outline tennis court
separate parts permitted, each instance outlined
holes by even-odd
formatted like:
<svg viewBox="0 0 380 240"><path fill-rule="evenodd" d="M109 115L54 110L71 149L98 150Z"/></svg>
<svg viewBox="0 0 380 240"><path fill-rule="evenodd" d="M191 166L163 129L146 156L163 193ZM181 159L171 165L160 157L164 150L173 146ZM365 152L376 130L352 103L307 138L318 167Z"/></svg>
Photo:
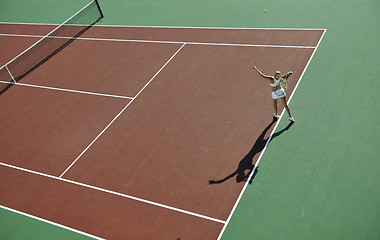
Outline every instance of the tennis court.
<svg viewBox="0 0 380 240"><path fill-rule="evenodd" d="M292 131L292 125L284 122L286 118L282 104L280 110L285 116L281 122L274 120L269 84L258 76L251 66L256 65L264 72L271 75L275 70L295 72L288 82L287 95L290 102L326 34L325 28L241 28L219 27L158 27L102 25L96 3L92 1L83 12L71 19L76 25L17 23L0 23L1 68L0 123L3 127L0 137L1 146L0 173L0 205L5 209L96 239L220 239L229 223L243 194L253 180L254 173L271 139L280 139L285 131Z"/></svg>
<svg viewBox="0 0 380 240"><path fill-rule="evenodd" d="M321 40L324 30L240 29L109 27L94 26L53 57L32 71L2 94L2 125L10 126L1 138L3 142L18 142L15 146L3 150L2 169L5 182L17 180L18 185L6 186L1 190L9 199L3 198L3 205L96 236L113 239L132 234L134 239L159 238L217 238L227 220L244 185L232 180L220 186L208 184L211 179L222 178L237 166L231 159L243 158L250 148L253 141L272 120L272 109L264 106L270 104L266 82L253 80L252 63L259 60L280 66L282 70L291 69L296 73L289 86L288 93L292 92ZM10 48L9 59L21 50L12 44L14 38L26 45L33 39L39 39L56 26L25 24L2 24L2 40ZM289 42L275 42L273 36L282 34ZM111 228L98 227L117 219ZM39 204L30 209L25 206L25 201ZM250 160L254 166L260 151ZM282 58L290 59L291 65L284 64ZM74 221L71 216L75 213L81 216ZM269 66L261 66L267 71L274 72ZM147 233L146 224L153 225ZM270 129L266 129L266 139L270 134ZM115 203L105 209L110 202Z"/></svg>

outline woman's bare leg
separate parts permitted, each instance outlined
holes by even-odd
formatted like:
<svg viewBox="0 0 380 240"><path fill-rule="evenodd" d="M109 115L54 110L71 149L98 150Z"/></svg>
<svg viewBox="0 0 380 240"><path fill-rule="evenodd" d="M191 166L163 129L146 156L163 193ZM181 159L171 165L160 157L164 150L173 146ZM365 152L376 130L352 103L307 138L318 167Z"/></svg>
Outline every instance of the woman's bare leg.
<svg viewBox="0 0 380 240"><path fill-rule="evenodd" d="M281 98L284 104L286 110L290 118L291 117L292 117L291 113L286 100L286 97L282 97L284 98Z"/></svg>
<svg viewBox="0 0 380 240"><path fill-rule="evenodd" d="M273 99L273 104L274 110L276 115L278 115L277 99Z"/></svg>

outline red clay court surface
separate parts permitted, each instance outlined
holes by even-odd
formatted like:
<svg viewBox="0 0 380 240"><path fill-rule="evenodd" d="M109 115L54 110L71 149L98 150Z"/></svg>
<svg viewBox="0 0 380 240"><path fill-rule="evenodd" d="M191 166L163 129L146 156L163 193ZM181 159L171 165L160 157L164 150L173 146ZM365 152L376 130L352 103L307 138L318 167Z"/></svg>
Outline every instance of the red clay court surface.
<svg viewBox="0 0 380 240"><path fill-rule="evenodd" d="M228 219L245 183L232 177L219 184L209 184L209 180L225 178L235 171L266 127L265 139L270 135L273 110L269 84L251 68L256 64L264 73L271 74L276 70L295 72L288 82L288 98L293 91L306 68L325 30L239 29L124 27L94 26L83 35L0 96L0 122L2 129L0 139L0 205L29 214L105 239L217 239ZM43 25L0 24L1 67L48 32L55 26ZM254 165L260 154L255 152L251 160Z"/></svg>

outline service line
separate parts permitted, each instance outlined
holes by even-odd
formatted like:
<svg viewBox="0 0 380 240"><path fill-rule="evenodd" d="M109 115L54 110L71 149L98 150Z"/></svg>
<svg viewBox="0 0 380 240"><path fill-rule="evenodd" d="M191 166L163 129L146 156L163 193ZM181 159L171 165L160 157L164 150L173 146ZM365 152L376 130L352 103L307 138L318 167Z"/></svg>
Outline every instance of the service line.
<svg viewBox="0 0 380 240"><path fill-rule="evenodd" d="M67 92L76 93L82 94L99 96L116 98L127 99L133 99L133 97L123 96L118 95L108 94L99 93L91 92L76 90L59 88L54 87L50 87L38 85L21 83L16 83L4 81L2 81L0 79L0 83L10 84L15 85L29 87L46 89L51 90Z"/></svg>
<svg viewBox="0 0 380 240"><path fill-rule="evenodd" d="M59 177L60 178L62 178L65 174L81 157L97 140L116 120L131 104L141 93L155 78L167 65L179 52L185 45L184 43L158 71L145 85L135 96L114 118L97 136L80 154L66 169Z"/></svg>

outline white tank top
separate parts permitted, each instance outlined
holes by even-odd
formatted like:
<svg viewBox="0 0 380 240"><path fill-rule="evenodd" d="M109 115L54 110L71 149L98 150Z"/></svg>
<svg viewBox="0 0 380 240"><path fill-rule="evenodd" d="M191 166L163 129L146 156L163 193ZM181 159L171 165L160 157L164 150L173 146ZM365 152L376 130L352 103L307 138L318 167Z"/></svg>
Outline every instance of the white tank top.
<svg viewBox="0 0 380 240"><path fill-rule="evenodd" d="M270 86L275 87L279 85L280 85L280 80L275 78L276 77L272 77L272 78L274 81L274 82L272 85L270 82Z"/></svg>

